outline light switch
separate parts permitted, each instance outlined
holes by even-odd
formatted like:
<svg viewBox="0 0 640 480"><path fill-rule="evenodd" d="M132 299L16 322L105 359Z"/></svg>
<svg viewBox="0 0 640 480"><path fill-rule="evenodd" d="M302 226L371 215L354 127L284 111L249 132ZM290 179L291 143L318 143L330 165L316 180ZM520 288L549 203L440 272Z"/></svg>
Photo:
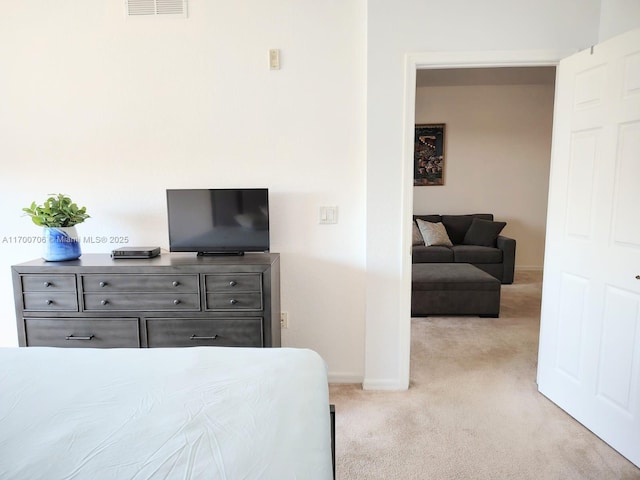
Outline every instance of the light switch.
<svg viewBox="0 0 640 480"><path fill-rule="evenodd" d="M338 221L338 206L321 206L319 212L319 224L336 224Z"/></svg>
<svg viewBox="0 0 640 480"><path fill-rule="evenodd" d="M278 49L270 49L269 52L269 65L271 70L276 70L280 69L280 50Z"/></svg>

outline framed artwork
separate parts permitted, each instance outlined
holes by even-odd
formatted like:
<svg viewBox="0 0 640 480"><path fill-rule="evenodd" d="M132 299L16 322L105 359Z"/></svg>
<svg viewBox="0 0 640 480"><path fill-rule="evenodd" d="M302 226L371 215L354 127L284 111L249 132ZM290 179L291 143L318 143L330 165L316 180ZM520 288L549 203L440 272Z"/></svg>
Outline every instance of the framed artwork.
<svg viewBox="0 0 640 480"><path fill-rule="evenodd" d="M444 179L443 175L445 158L444 154L445 136L445 124L421 124L415 125L414 144L414 186L444 185Z"/></svg>

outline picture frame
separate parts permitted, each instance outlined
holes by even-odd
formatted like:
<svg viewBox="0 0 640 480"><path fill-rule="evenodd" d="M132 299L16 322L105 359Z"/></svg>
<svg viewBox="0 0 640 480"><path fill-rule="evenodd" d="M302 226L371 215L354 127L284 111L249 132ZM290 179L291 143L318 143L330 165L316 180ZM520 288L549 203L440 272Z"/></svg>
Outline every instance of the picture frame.
<svg viewBox="0 0 640 480"><path fill-rule="evenodd" d="M414 186L425 186L444 185L445 151L445 124L416 124L414 138Z"/></svg>

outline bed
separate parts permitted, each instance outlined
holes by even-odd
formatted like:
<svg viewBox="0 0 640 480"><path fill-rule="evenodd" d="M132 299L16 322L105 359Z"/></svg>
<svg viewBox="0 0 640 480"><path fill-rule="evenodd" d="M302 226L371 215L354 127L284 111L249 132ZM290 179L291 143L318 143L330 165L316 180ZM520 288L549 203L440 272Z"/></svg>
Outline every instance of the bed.
<svg viewBox="0 0 640 480"><path fill-rule="evenodd" d="M283 348L276 349L207 347L140 349L64 349L46 347L0 348L0 479L167 479L286 479L325 480L333 478L332 449L332 425L330 421L326 367L319 355L311 350Z"/></svg>

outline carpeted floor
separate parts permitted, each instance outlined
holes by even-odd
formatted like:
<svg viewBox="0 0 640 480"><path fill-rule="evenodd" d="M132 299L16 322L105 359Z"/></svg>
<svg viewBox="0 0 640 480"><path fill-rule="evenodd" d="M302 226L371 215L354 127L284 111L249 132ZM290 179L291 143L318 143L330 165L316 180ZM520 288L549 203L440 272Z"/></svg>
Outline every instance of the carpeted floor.
<svg viewBox="0 0 640 480"><path fill-rule="evenodd" d="M364 392L359 385L330 385L331 402L336 405L336 436L337 476L338 480L483 479L499 480L504 479L595 479L640 479L640 470L539 393L535 384L540 312L541 272L517 272L515 284L502 287L501 316L497 319L470 317L433 317L412 319L411 388L404 392Z"/></svg>

